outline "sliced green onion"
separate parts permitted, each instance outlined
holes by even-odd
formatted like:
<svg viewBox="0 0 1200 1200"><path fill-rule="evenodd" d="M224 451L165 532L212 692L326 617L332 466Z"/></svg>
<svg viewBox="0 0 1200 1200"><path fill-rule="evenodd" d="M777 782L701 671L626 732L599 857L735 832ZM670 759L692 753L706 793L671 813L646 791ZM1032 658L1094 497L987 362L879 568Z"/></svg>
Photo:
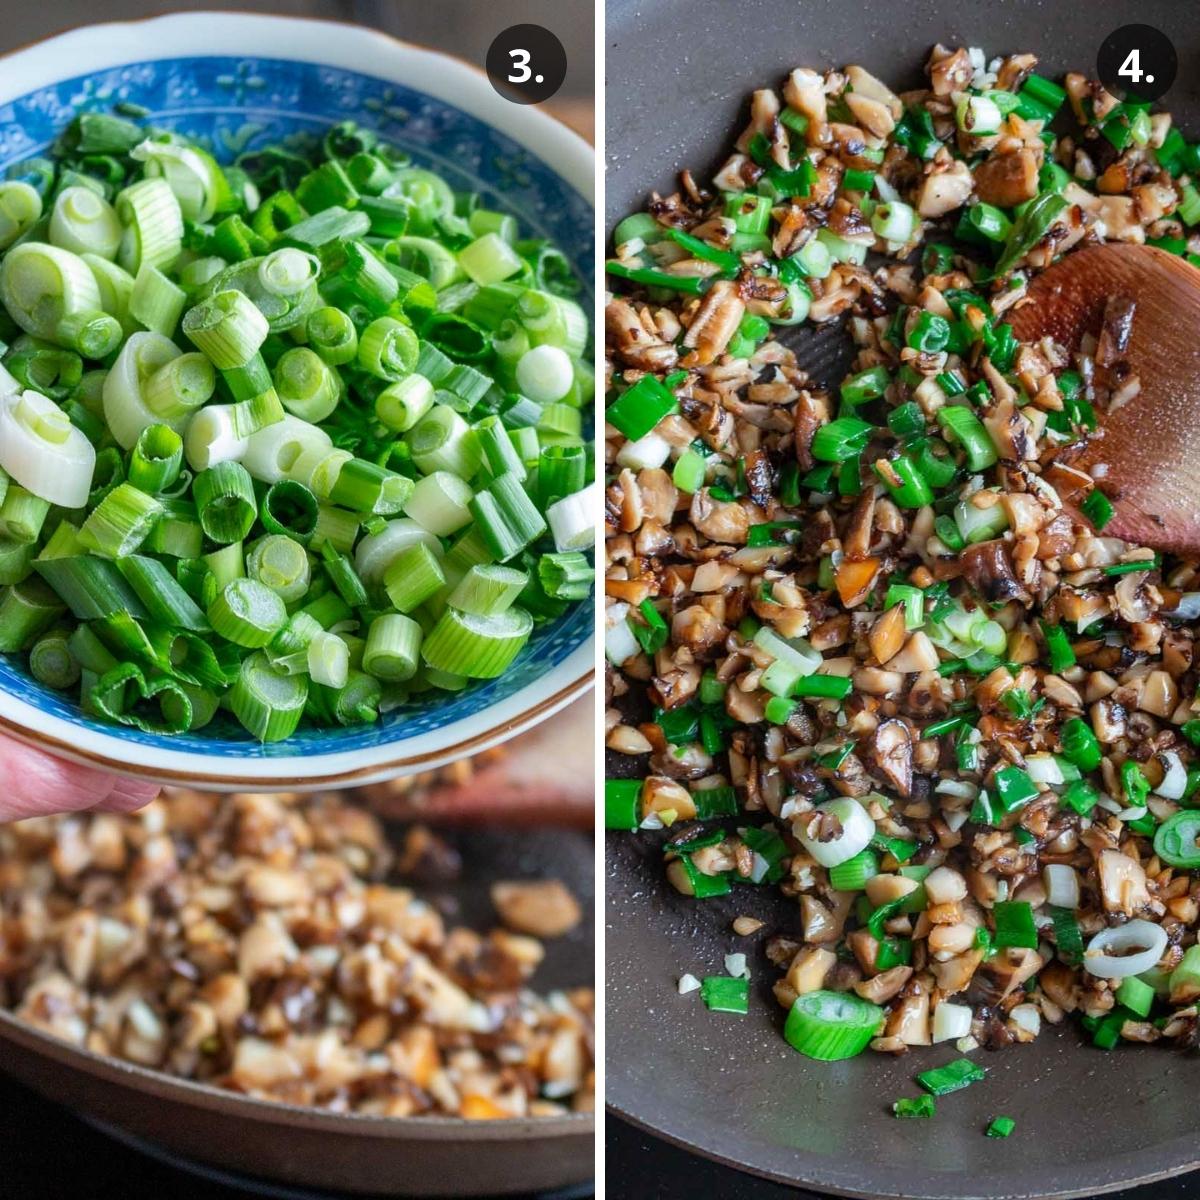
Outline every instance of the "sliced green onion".
<svg viewBox="0 0 1200 1200"><path fill-rule="evenodd" d="M210 362L200 353L187 353L174 357L150 374L141 387L141 398L146 409L157 417L168 420L186 417L206 403L212 397L216 384L216 373Z"/></svg>
<svg viewBox="0 0 1200 1200"><path fill-rule="evenodd" d="M305 675L289 675L273 667L262 651L245 658L230 694L230 707L245 729L262 743L285 740L295 732L304 713L308 690Z"/></svg>
<svg viewBox="0 0 1200 1200"><path fill-rule="evenodd" d="M871 227L877 236L888 242L905 243L912 237L916 224L916 213L912 207L897 200L878 205L871 217Z"/></svg>
<svg viewBox="0 0 1200 1200"><path fill-rule="evenodd" d="M457 476L447 471L435 471L417 482L405 506L406 514L429 532L443 537L454 533L471 522L470 504L475 495L470 486Z"/></svg>
<svg viewBox="0 0 1200 1200"><path fill-rule="evenodd" d="M276 364L273 375L274 386L284 407L295 416L305 421L315 423L325 420L337 407L341 394L340 382L334 370L313 351L304 346L285 351Z"/></svg>
<svg viewBox="0 0 1200 1200"><path fill-rule="evenodd" d="M248 578L258 581L272 590L287 604L300 600L309 592L311 571L308 555L300 543L282 534L269 534L254 543L246 557L246 570Z"/></svg>
<svg viewBox="0 0 1200 1200"><path fill-rule="evenodd" d="M480 467L481 453L476 435L459 414L447 406L438 403L423 417L409 433L408 442L414 464L424 473L445 470L464 479L470 479Z"/></svg>
<svg viewBox="0 0 1200 1200"><path fill-rule="evenodd" d="M432 383L422 375L414 373L390 385L378 394L375 403L375 414L386 427L397 432L408 432L433 408L435 393Z"/></svg>
<svg viewBox="0 0 1200 1200"><path fill-rule="evenodd" d="M365 605L368 599L364 584L348 559L331 544L325 543L321 548L321 554L327 577L346 604L353 608Z"/></svg>
<svg viewBox="0 0 1200 1200"><path fill-rule="evenodd" d="M401 614L383 614L371 622L362 660L364 670L380 679L391 682L403 682L415 676L419 663L419 653L422 636L421 626L415 621Z"/></svg>
<svg viewBox="0 0 1200 1200"><path fill-rule="evenodd" d="M36 242L22 242L8 251L0 264L0 298L12 319L27 333L47 341L56 341L63 319L82 312L91 313L102 309L101 296L91 269L78 255L58 247Z"/></svg>
<svg viewBox="0 0 1200 1200"><path fill-rule="evenodd" d="M422 659L428 666L473 678L495 678L508 668L528 639L533 627L532 619L524 609L514 607L490 617L458 612L450 607L445 610L425 639L421 648Z"/></svg>
<svg viewBox="0 0 1200 1200"><path fill-rule="evenodd" d="M1082 771L1092 771L1099 767L1102 757L1102 752L1097 738L1091 727L1080 718L1074 717L1067 720L1063 726L1060 734L1063 752L1067 759Z"/></svg>
<svg viewBox="0 0 1200 1200"><path fill-rule="evenodd" d="M439 558L425 542L417 542L398 554L383 573L383 585L393 606L402 614L412 612L444 586L446 580Z"/></svg>
<svg viewBox="0 0 1200 1200"><path fill-rule="evenodd" d="M748 1012L749 1000L749 981L745 978L733 978L726 976L711 976L704 979L701 986L701 997L705 1005L710 1011L731 1013L744 1015Z"/></svg>
<svg viewBox="0 0 1200 1200"><path fill-rule="evenodd" d="M885 1015L882 1009L854 994L817 990L799 996L792 1005L785 1024L785 1038L792 1047L807 1057L821 1061L837 1061L854 1057L863 1052L883 1024Z"/></svg>
<svg viewBox="0 0 1200 1200"><path fill-rule="evenodd" d="M29 492L43 500L67 508L82 508L87 502L97 458L96 451L83 433L72 425L65 413L48 398L27 390L21 394L11 393L0 398L0 468Z"/></svg>
<svg viewBox="0 0 1200 1200"><path fill-rule="evenodd" d="M544 592L554 600L583 600L591 593L596 571L581 552L565 552L542 555L538 561L538 576Z"/></svg>
<svg viewBox="0 0 1200 1200"><path fill-rule="evenodd" d="M63 189L57 196L51 213L48 234L52 244L77 254L93 253L105 259L115 259L122 240L122 228L114 208L90 187L76 186Z"/></svg>
<svg viewBox="0 0 1200 1200"><path fill-rule="evenodd" d="M128 309L129 315L150 330L166 336L173 336L187 302L186 293L152 265L143 264L135 278Z"/></svg>
<svg viewBox="0 0 1200 1200"><path fill-rule="evenodd" d="M814 458L824 462L841 463L862 454L873 427L866 422L852 417L839 418L820 427L813 437L811 449Z"/></svg>
<svg viewBox="0 0 1200 1200"><path fill-rule="evenodd" d="M934 1116L936 1111L936 1102L933 1096L928 1095L912 1098L901 1098L893 1102L892 1108L895 1117L903 1119L930 1118Z"/></svg>
<svg viewBox="0 0 1200 1200"><path fill-rule="evenodd" d="M986 429L969 407L959 404L945 406L938 410L937 418L948 438L962 446L967 458L967 467L974 472L983 470L998 462L998 452Z"/></svg>
<svg viewBox="0 0 1200 1200"><path fill-rule="evenodd" d="M208 610L208 620L217 634L236 645L252 649L268 645L287 620L283 600L263 583L247 578L235 578L226 584Z"/></svg>
<svg viewBox="0 0 1200 1200"><path fill-rule="evenodd" d="M0 181L0 250L6 249L33 227L41 217L43 208L41 195L28 183L18 180Z"/></svg>
<svg viewBox="0 0 1200 1200"><path fill-rule="evenodd" d="M1028 902L1012 901L996 901L993 910L995 930L992 944L999 948L1010 947L1021 947L1036 949L1038 942L1038 935L1031 906Z"/></svg>
<svg viewBox="0 0 1200 1200"><path fill-rule="evenodd" d="M208 626L205 616L165 566L156 559L135 555L128 555L117 560L117 567L144 607L151 620L172 628L206 632Z"/></svg>
<svg viewBox="0 0 1200 1200"><path fill-rule="evenodd" d="M1154 835L1154 849L1159 858L1171 866L1190 870L1200 868L1200 813L1182 809L1171 816L1159 826Z"/></svg>
<svg viewBox="0 0 1200 1200"><path fill-rule="evenodd" d="M1092 523L1098 532L1105 527L1114 514L1114 508L1108 497L1097 489L1089 493L1080 506L1081 511Z"/></svg>
<svg viewBox="0 0 1200 1200"><path fill-rule="evenodd" d="M119 558L136 550L146 538L162 510L161 503L125 481L113 489L88 516L79 530L80 545L105 557Z"/></svg>
<svg viewBox="0 0 1200 1200"><path fill-rule="evenodd" d="M636 441L652 430L664 416L676 411L678 406L675 396L658 378L647 373L607 408L605 418L608 423L616 428L631 441Z"/></svg>
<svg viewBox="0 0 1200 1200"><path fill-rule="evenodd" d="M37 573L79 620L100 619L124 612L139 619L148 615L147 610L112 562L86 553L57 558L38 557L33 564Z"/></svg>
<svg viewBox="0 0 1200 1200"><path fill-rule="evenodd" d="M167 677L147 680L137 665L126 662L100 677L89 693L89 700L94 709L109 720L147 732L163 734L181 734L192 726L193 716L191 701L179 683Z"/></svg>
<svg viewBox="0 0 1200 1200"><path fill-rule="evenodd" d="M489 616L507 610L516 600L528 582L529 577L525 572L495 564L473 565L446 600L450 606L464 612L485 616Z"/></svg>
<svg viewBox="0 0 1200 1200"><path fill-rule="evenodd" d="M212 363L217 368L222 370L242 366L258 352L269 331L266 317L243 292L233 290L219 292L187 311L183 321L183 332Z"/></svg>
<svg viewBox="0 0 1200 1200"><path fill-rule="evenodd" d="M238 463L227 460L199 473L193 484L193 494L200 523L207 537L221 544L241 541L249 532L258 513L252 480L245 468Z"/></svg>
<svg viewBox="0 0 1200 1200"><path fill-rule="evenodd" d="M313 683L334 688L343 688L348 682L350 663L350 651L346 641L331 632L321 631L313 635L306 652L306 663L309 676Z"/></svg>
<svg viewBox="0 0 1200 1200"><path fill-rule="evenodd" d="M47 634L34 643L29 652L29 670L37 682L57 690L68 690L79 682L81 668L69 651L67 634L60 630Z"/></svg>
<svg viewBox="0 0 1200 1200"><path fill-rule="evenodd" d="M31 674L51 688L74 687L88 714L151 732L181 734L206 726L223 706L264 741L289 736L306 714L316 724L359 725L429 689L455 691L503 672L529 638L533 622L556 618L593 591L594 506L598 499L586 411L596 396L588 320L569 261L543 238L524 242L516 219L455 194L438 174L411 166L347 121L330 130L315 155L268 145L225 168L185 137L100 113L82 113L46 158L29 160L0 184L0 299L8 326L0 345L0 643L32 652ZM691 251L729 267L765 243L770 200L748 195L737 201L738 244L730 252L697 239ZM769 191L810 192L815 175L809 163L767 173ZM752 314L741 325L754 345L767 334L767 319ZM705 744L721 749L725 734L707 713ZM803 291L799 259L784 286Z"/></svg>
<svg viewBox="0 0 1200 1200"><path fill-rule="evenodd" d="M163 179L145 179L126 188L116 197L116 211L124 229L117 259L123 268L135 276L143 265L161 268L171 267L182 251L183 219L179 203L168 184Z"/></svg>
<svg viewBox="0 0 1200 1200"><path fill-rule="evenodd" d="M309 345L328 366L335 367L354 361L357 357L359 340L357 328L350 317L340 309L326 306L315 310L306 318L305 333Z"/></svg>
<svg viewBox="0 0 1200 1200"><path fill-rule="evenodd" d="M183 442L179 434L166 425L154 424L143 430L131 453L128 471L128 482L148 494L160 493L176 481L181 471L183 458Z"/></svg>
<svg viewBox="0 0 1200 1200"><path fill-rule="evenodd" d="M381 317L371 323L363 332L359 346L357 360L360 367L375 377L393 382L400 380L416 368L418 353L418 339L411 327L391 317Z"/></svg>
<svg viewBox="0 0 1200 1200"><path fill-rule="evenodd" d="M967 1058L961 1058L943 1066L920 1073L916 1076L917 1082L933 1096L942 1096L961 1089L986 1078L986 1071Z"/></svg>

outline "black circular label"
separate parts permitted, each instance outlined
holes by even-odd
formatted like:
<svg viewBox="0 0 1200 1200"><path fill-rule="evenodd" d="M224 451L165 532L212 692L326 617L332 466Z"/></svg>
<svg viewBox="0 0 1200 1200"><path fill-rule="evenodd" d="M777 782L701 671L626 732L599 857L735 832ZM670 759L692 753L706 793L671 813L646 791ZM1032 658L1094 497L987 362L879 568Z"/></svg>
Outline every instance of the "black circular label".
<svg viewBox="0 0 1200 1200"><path fill-rule="evenodd" d="M559 90L565 78L567 64L564 46L550 30L534 24L519 24L505 29L493 40L486 57L486 71L495 90L507 99L520 104L538 103L547 100Z"/></svg>
<svg viewBox="0 0 1200 1200"><path fill-rule="evenodd" d="M1175 80L1178 63L1176 50L1168 37L1155 27L1141 24L1128 24L1114 31L1102 43L1097 56L1097 74L1105 89L1122 100L1132 97L1145 101L1157 101L1167 92Z"/></svg>

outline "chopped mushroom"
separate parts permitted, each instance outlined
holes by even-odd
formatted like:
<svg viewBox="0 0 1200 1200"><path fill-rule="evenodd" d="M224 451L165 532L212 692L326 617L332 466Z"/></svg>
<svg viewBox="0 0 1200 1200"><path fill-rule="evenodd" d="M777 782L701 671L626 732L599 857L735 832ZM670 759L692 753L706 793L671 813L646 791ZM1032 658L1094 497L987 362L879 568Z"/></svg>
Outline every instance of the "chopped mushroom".
<svg viewBox="0 0 1200 1200"><path fill-rule="evenodd" d="M953 161L942 168L936 169L925 177L918 194L917 205L919 216L928 219L941 217L965 204L974 187L974 181L968 166L960 161Z"/></svg>
<svg viewBox="0 0 1200 1200"><path fill-rule="evenodd" d="M1101 494L1120 501L1106 463L1076 466L1091 415L1114 413L1139 395L1133 304L1119 291L1099 299L1096 320L1077 343L1012 343L1007 317L1028 303L1037 275L1058 258L1099 242L1197 243L1179 212L1191 175L1163 169L1171 116L1161 112L1122 150L1105 134L1120 100L1080 74L1064 85L1080 129L1061 134L1002 102L998 129L977 122L990 109L971 97L1022 90L1038 60L938 44L928 58L926 85L899 93L861 67L794 70L778 92L763 85L750 100L751 123L714 180L684 175L679 192L649 202L654 221L707 242L712 256L656 240L635 255L645 269L690 274L681 290L646 290L617 271L606 346L606 382L618 394L652 368L677 404L635 448L606 428L606 626L614 705L605 727L619 749L645 737L649 769L664 789L647 825L675 825L707 787L731 817L689 853L690 828L672 829L667 878L684 894L724 890L728 880L775 881L799 920L771 943L780 1003L823 989L873 1000L887 1015L870 1048L895 1055L931 1041L931 1012L948 999L970 1011L969 1044L997 1049L1031 1040L1070 1014L1105 1020L1105 1036L1200 1046L1193 964L1200 945L1200 894L1172 822L1189 822L1200 719L1200 565L1185 556L1156 552L1103 529ZM1159 966L1174 974L1147 1019L1121 1020L1113 987L1078 962L1072 926L1058 909L1070 911L1082 942L1145 920L1167 941ZM744 315L785 321L806 306L808 327L845 317L847 378L798 357L783 327L759 342ZM957 233L960 209L978 203L1008 211L1011 223L988 251ZM666 644L644 651L627 618L647 599L666 620ZM71 978L94 978L96 930L82 919L72 942ZM761 206L762 237L736 237L725 191ZM802 302L788 263L817 257L844 241L825 274L808 273ZM794 195L766 186L803 160L806 180ZM51 853L77 869L87 849L66 836ZM1069 174L1053 205L1048 178L1059 166ZM684 353L670 368L644 363ZM618 248L627 268L638 247Z"/></svg>
<svg viewBox="0 0 1200 1200"><path fill-rule="evenodd" d="M578 925L582 915L578 902L565 885L559 880L540 880L536 881L500 882L491 885L491 899L505 925L517 932L530 934L544 938L560 937Z"/></svg>
<svg viewBox="0 0 1200 1200"><path fill-rule="evenodd" d="M745 305L735 284L721 279L712 285L682 340L684 345L695 350L695 359L698 364L710 364L727 346L745 313Z"/></svg>
<svg viewBox="0 0 1200 1200"><path fill-rule="evenodd" d="M543 955L540 941L501 930L454 928L414 890L386 881L393 857L382 827L367 809L333 794L218 795L176 790L135 814L80 814L0 827L0 928L0 1001L21 1020L91 1051L260 1099L371 1117L462 1116L463 1096L473 1093L490 1118L519 1119L591 1108L592 1004L586 988L536 995L529 982ZM560 883L548 881L495 884L493 895L507 923L555 936L579 920L579 906ZM171 880L143 887L136 866L147 847L163 838L175 848ZM473 768L463 762L424 781L385 786L423 801L435 786L463 785ZM45 852L69 828L100 860L53 864ZM436 836L412 827L397 858ZM15 971L15 937L28 959Z"/></svg>
<svg viewBox="0 0 1200 1200"><path fill-rule="evenodd" d="M875 734L873 749L876 764L901 795L908 796L912 785L912 742L907 726L899 720L889 720L880 725Z"/></svg>
<svg viewBox="0 0 1200 1200"><path fill-rule="evenodd" d="M979 543L966 547L961 556L965 577L979 595L990 602L1001 602L1024 597L1026 593L1014 575L1007 545L1003 540L998 539Z"/></svg>
<svg viewBox="0 0 1200 1200"><path fill-rule="evenodd" d="M980 202L1004 208L1013 207L1035 197L1038 190L1038 161L1033 151L1027 148L1021 148L1011 153L991 154L976 167L974 173L974 186Z"/></svg>
<svg viewBox="0 0 1200 1200"><path fill-rule="evenodd" d="M1116 850L1105 850L1100 853L1097 864L1101 896L1105 909L1111 913L1120 913L1129 918L1141 913L1150 906L1150 898L1144 869L1136 860Z"/></svg>

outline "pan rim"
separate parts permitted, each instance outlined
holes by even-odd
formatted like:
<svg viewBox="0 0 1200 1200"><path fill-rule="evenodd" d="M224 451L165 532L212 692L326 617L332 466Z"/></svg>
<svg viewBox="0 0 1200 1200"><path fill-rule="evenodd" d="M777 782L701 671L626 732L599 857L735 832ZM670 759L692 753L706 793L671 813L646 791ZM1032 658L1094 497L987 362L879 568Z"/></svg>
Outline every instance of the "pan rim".
<svg viewBox="0 0 1200 1200"><path fill-rule="evenodd" d="M1193 1147L1191 1160L1178 1165L1129 1178L1114 1179L1110 1176L1070 1189L1047 1191L997 1182L995 1187L985 1186L997 1177L973 1174L971 1192L945 1190L945 1180L954 1177L947 1175L906 1177L904 1190L881 1192L876 1185L865 1191L862 1186L830 1181L818 1173L806 1178L747 1164L720 1152L705 1147L660 1125L633 1114L614 1100L606 1100L605 1112L616 1116L628 1125L706 1160L750 1176L787 1186L817 1188L832 1195L858 1200L1087 1200L1091 1197L1110 1194L1180 1176L1200 1168L1200 1152ZM922 1190L926 1181L942 1180L941 1190ZM1195 1138L1181 1137L1175 1141L1195 1145ZM1012 1180L1012 1172L1006 1172L1002 1178Z"/></svg>
<svg viewBox="0 0 1200 1200"><path fill-rule="evenodd" d="M499 1121L471 1121L460 1117L423 1115L404 1117L334 1112L241 1094L202 1082L184 1079L141 1065L76 1046L32 1026L8 1010L0 1008L0 1041L12 1040L29 1051L51 1057L63 1066L102 1078L108 1083L135 1089L143 1096L153 1096L214 1111L232 1109L224 1115L291 1127L302 1126L317 1131L370 1137L403 1138L411 1131L419 1135L408 1140L489 1142L587 1136L595 1127L595 1113L571 1113L553 1117L530 1117Z"/></svg>

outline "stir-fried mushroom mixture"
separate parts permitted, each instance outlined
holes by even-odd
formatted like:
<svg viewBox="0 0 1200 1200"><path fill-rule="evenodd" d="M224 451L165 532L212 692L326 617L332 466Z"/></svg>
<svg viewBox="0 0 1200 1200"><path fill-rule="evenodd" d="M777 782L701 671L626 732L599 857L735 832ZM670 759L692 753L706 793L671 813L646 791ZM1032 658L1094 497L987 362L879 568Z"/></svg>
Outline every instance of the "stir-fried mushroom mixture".
<svg viewBox="0 0 1200 1200"><path fill-rule="evenodd" d="M507 927L484 933L448 926L437 910L407 888L387 882L393 854L376 818L337 797L248 794L223 796L176 790L134 816L84 815L30 820L0 828L0 1004L39 1029L91 1050L265 1099L387 1117L427 1114L483 1119L552 1115L592 1109L593 1006L590 988L537 996L526 985L544 955L541 942L519 929L554 937L579 918L573 897L553 882L497 884L496 905ZM447 848L416 826L397 864L412 874L447 861Z"/></svg>
<svg viewBox="0 0 1200 1200"><path fill-rule="evenodd" d="M1029 53L986 62L979 50L936 46L929 57L927 89L899 95L861 68L793 71L781 89L754 92L749 125L708 188L685 172L680 190L618 225L608 307L607 562L608 748L644 763L643 780L609 780L609 827L666 830L666 875L679 891L704 899L743 884L775 884L798 903L795 921L766 944L795 1048L825 1059L954 1040L962 1049L1025 1042L1074 1013L1101 1047L1125 1040L1196 1045L1200 966L1200 754L1194 624L1200 613L1198 566L1103 534L1113 510L1103 482L1058 461L1139 387L1123 359L1138 315L1119 295L1081 346L1019 344L1003 317L1023 302L1028 277L1074 247L1102 241L1152 242L1182 255L1200 251L1199 154L1161 112L1115 98L1079 74L1059 84L1037 75ZM832 392L811 381L771 327L843 316L857 351L851 374Z"/></svg>

